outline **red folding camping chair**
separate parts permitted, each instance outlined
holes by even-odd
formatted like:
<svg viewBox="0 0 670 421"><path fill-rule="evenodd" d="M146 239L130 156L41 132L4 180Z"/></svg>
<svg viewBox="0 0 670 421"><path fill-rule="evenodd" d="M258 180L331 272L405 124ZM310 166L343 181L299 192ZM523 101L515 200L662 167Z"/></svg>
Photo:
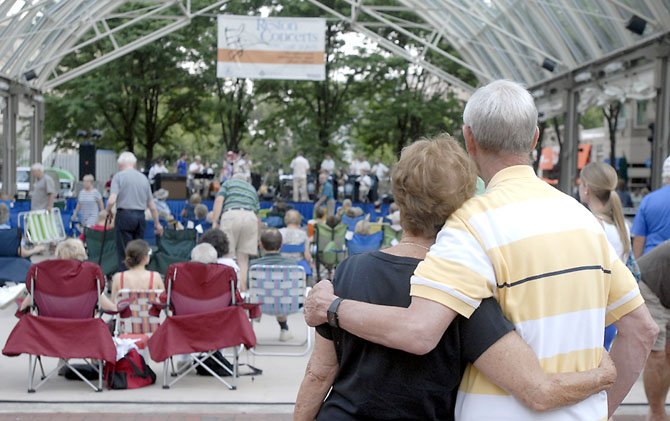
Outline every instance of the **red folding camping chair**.
<svg viewBox="0 0 670 421"><path fill-rule="evenodd" d="M236 389L235 382L238 375L239 358L237 346L244 344L248 349L255 345L256 339L249 319L241 302L237 288L237 279L233 268L225 265L190 262L170 264L165 280L167 301L164 305L167 317L149 339L149 349L152 360L163 363L163 388L168 388L199 366L232 390ZM224 363L215 357L215 352L226 347L234 347L233 368L229 369ZM232 376L232 382L227 382L204 362L209 359L222 368ZM174 371L173 355L189 354L190 358L189 362L178 370ZM168 383L168 368L170 364L175 379Z"/></svg>
<svg viewBox="0 0 670 421"><path fill-rule="evenodd" d="M116 349L107 325L95 313L100 304L99 298L104 285L104 277L99 266L93 263L73 260L49 260L32 265L27 275L26 286L31 295L30 313L23 315L12 331L3 350L3 354L9 356L17 356L23 353L29 354L29 381L28 392L34 392L65 365L92 388L97 391L102 391L103 372L102 367L104 360L113 364L116 360ZM98 373L97 386L90 382L69 360L74 358L83 359ZM41 361L41 356L54 357L59 359L58 366L46 376ZM35 385L34 378L38 361L42 374L41 381Z"/></svg>

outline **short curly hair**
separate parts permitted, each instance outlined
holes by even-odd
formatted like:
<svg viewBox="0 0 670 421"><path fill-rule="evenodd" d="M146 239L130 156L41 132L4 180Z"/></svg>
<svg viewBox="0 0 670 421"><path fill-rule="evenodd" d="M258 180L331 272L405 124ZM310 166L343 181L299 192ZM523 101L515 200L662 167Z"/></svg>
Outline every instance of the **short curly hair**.
<svg viewBox="0 0 670 421"><path fill-rule="evenodd" d="M218 257L222 257L226 256L229 252L229 241L226 234L222 231L218 229L210 229L203 234L199 242L200 243L207 243L213 246L216 251Z"/></svg>
<svg viewBox="0 0 670 421"><path fill-rule="evenodd" d="M73 239L71 238L59 243L56 248L55 254L58 259L72 259L82 261L84 261L88 258L83 242L78 239Z"/></svg>
<svg viewBox="0 0 670 421"><path fill-rule="evenodd" d="M393 194L401 215L401 225L405 231L413 235L426 236L435 236L444 224L447 218L467 200L474 195L477 175L476 166L458 142L448 134L443 134L431 139L422 139L404 148L399 161L394 167L392 174L392 184Z"/></svg>

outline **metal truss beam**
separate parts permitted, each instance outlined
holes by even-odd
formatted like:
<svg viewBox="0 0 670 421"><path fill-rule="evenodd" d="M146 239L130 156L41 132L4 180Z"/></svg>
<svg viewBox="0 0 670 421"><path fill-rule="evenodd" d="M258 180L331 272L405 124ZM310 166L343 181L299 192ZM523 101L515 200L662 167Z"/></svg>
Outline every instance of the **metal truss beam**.
<svg viewBox="0 0 670 421"><path fill-rule="evenodd" d="M474 87L469 85L435 65L421 58L421 55L412 55L409 51L387 39L358 22L331 8L317 0L307 0L311 3L334 16L348 23L352 29L366 36L376 42L378 45L392 53L409 61L423 68L445 82L461 90L468 95L474 91ZM429 41L423 40L420 42L424 45ZM394 24L391 27L398 28L400 27Z"/></svg>
<svg viewBox="0 0 670 421"><path fill-rule="evenodd" d="M140 9L126 12L113 12L90 18L85 24L80 32L79 36L68 38L75 41L68 46L34 64L32 68L41 69L35 86L45 90L49 90L137 49L188 25L193 17L202 15L224 4L229 0L212 1L209 5L193 11L191 1L170 0L156 2ZM65 71L61 73L57 71L59 64L64 57L103 40L109 40L111 47L109 51L82 65ZM160 23L164 25L125 44L120 44L118 34L131 30L147 20ZM114 25L113 20L124 19L123 23ZM81 38L86 34L93 35L88 38Z"/></svg>
<svg viewBox="0 0 670 421"><path fill-rule="evenodd" d="M383 14L376 11L364 5L359 5L361 11L370 17L385 24L389 27L410 38L419 43L422 47L427 48L444 57L466 68L471 71L479 77L485 80L490 80L494 78L491 75L481 69L478 68L443 50L436 46L430 44L429 40L410 31L392 20ZM343 0L350 4L355 0ZM407 12L414 12L410 9L407 9Z"/></svg>

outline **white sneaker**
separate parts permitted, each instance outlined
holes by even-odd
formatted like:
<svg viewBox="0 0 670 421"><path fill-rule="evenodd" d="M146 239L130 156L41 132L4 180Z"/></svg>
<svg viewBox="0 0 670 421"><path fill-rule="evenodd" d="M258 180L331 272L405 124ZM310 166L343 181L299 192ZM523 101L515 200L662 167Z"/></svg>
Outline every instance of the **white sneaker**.
<svg viewBox="0 0 670 421"><path fill-rule="evenodd" d="M294 338L293 337L289 330L282 330L284 329L280 330L279 341L281 342L285 342L289 341Z"/></svg>

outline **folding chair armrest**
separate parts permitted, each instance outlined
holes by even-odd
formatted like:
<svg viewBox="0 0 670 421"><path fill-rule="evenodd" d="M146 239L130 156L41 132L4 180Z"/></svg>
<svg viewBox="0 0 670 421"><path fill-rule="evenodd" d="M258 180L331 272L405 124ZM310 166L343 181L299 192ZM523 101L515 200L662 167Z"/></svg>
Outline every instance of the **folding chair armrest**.
<svg viewBox="0 0 670 421"><path fill-rule="evenodd" d="M150 303L149 301L150 307L147 313L151 316L155 317L159 317L162 310L168 311L168 307L167 303L152 301Z"/></svg>
<svg viewBox="0 0 670 421"><path fill-rule="evenodd" d="M131 317L130 302L129 300L123 300L118 302L116 310L112 310L100 309L101 314L113 315L117 315L122 318L126 318Z"/></svg>
<svg viewBox="0 0 670 421"><path fill-rule="evenodd" d="M237 305L242 307L243 309L248 311L249 317L251 319L255 319L261 317L262 312L261 308L261 304L243 303L238 303Z"/></svg>

